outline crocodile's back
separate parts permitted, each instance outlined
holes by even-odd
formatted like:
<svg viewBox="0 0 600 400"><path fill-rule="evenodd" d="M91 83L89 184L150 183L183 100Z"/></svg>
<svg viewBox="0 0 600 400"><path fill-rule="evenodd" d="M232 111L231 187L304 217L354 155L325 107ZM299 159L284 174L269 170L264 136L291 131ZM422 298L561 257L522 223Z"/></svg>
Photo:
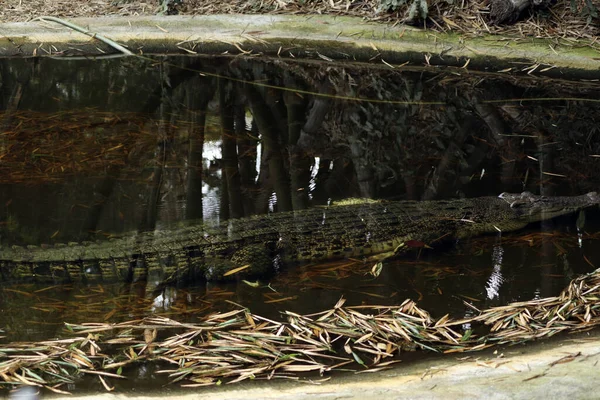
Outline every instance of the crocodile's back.
<svg viewBox="0 0 600 400"><path fill-rule="evenodd" d="M383 201L308 209L231 220L215 226L198 224L170 230L147 232L125 235L109 240L69 245L14 247L0 249L0 264L4 280L17 279L21 276L48 276L74 278L80 275L112 280L117 279L127 280L155 272L162 276L192 270L200 271L200 275L217 276L241 263L258 259L265 265L267 258L288 262L354 257L392 250L404 241L413 239L427 242L443 236L455 236L456 224L465 212L453 202L441 213L440 202L387 202ZM246 258L231 260L243 249L250 249ZM261 265L260 272L271 266ZM266 257L259 257L262 251Z"/></svg>
<svg viewBox="0 0 600 400"><path fill-rule="evenodd" d="M288 253L287 258L301 260L317 260L359 256L392 251L403 242L410 240L431 241L446 235L454 237L456 233L457 221L461 219L460 210L447 210L443 215L434 213L432 206L434 202L418 202L404 201L402 202L382 202L348 206L336 206L324 209L312 209L295 219L292 226L280 226L282 244Z"/></svg>
<svg viewBox="0 0 600 400"><path fill-rule="evenodd" d="M520 229L530 222L571 212L600 202L596 193L575 197L551 198L524 193L520 195L510 195L441 201L385 201L333 206L235 219L213 226L202 224L190 225L176 229L132 234L101 242L23 248L19 247L0 248L0 274L4 280L15 280L23 277L60 278L98 277L105 280L130 280L156 272L160 278L198 276L208 279L218 279L239 267L244 267L244 274L259 275L272 269L274 262L314 261L347 257L355 257L392 251L402 244L414 240L430 245L444 239L448 240L481 233Z"/></svg>

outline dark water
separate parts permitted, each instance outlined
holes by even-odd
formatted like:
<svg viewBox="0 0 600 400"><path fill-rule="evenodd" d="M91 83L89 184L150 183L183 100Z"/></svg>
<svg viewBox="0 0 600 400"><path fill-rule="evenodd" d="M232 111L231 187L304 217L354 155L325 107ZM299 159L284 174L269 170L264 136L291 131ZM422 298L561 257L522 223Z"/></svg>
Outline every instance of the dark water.
<svg viewBox="0 0 600 400"><path fill-rule="evenodd" d="M206 59L177 58L62 61L48 59L0 61L0 246L35 245L98 239L116 233L165 229L187 219L209 224L250 215L304 209L348 198L429 200L492 195L526 190L547 195L576 195L600 189L600 105L600 83L539 79L534 77L449 70L409 68L400 69L223 57ZM16 340L41 340L64 335L63 322L118 322L154 314L192 322L211 312L243 306L269 318L279 318L282 309L303 313L330 309L342 295L350 304L398 304L410 297L436 317L449 313L458 317L470 314L466 301L480 308L555 295L573 278L600 265L600 221L598 209L575 215L533 226L521 232L468 239L435 251L415 249L404 257L386 262L379 278L368 274L372 266L359 259L301 266L257 282L257 288L242 282L225 284L196 282L182 288L169 288L157 295L141 283L42 285L18 283L0 286L0 326L4 343ZM142 380L153 374L144 367L137 372Z"/></svg>

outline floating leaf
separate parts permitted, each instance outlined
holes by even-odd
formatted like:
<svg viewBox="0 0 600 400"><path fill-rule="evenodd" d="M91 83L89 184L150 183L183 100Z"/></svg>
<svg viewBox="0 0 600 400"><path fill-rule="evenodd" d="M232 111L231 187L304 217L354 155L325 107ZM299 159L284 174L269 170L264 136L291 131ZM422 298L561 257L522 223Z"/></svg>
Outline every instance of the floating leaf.
<svg viewBox="0 0 600 400"><path fill-rule="evenodd" d="M383 263L380 261L373 266L370 272L374 277L379 277L380 273L381 274L383 267Z"/></svg>

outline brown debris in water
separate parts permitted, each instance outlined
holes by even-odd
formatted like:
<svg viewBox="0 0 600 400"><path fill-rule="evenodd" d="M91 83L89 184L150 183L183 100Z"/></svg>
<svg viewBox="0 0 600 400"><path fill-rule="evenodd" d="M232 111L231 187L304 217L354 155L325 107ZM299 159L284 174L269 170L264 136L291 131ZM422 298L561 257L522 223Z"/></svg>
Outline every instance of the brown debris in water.
<svg viewBox="0 0 600 400"><path fill-rule="evenodd" d="M191 387L238 382L247 379L299 378L297 373L317 371L321 374L352 364L366 370L388 368L403 350L425 349L449 353L479 350L501 343L516 343L552 336L557 333L586 330L600 324L600 269L572 281L559 296L510 304L481 311L471 319L453 320L445 316L436 321L413 301L407 300L398 306L363 306L345 307L343 298L331 310L309 315L301 315L285 311L286 322L270 320L243 309L209 315L198 323L181 323L165 317L151 317L114 324L102 323L67 324L67 328L77 336L72 338L31 343L11 343L0 346L0 384L7 386L24 385L41 386L63 394L62 384L74 382L81 374L96 374L106 389L111 389L107 381L111 378L121 378L123 367L145 361L159 362L163 366L159 372L186 387ZM462 324L484 324L492 328L488 334L477 334L473 331L462 331Z"/></svg>

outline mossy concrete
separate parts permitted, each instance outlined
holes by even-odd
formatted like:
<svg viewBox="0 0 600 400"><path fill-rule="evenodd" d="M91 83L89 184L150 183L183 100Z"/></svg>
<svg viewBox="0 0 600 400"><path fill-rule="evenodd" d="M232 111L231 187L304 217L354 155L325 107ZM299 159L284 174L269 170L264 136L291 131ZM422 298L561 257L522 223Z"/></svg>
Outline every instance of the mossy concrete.
<svg viewBox="0 0 600 400"><path fill-rule="evenodd" d="M590 78L597 77L600 66L600 53L588 46L557 40L514 38L484 34L479 35L452 33L444 34L400 25L394 26L365 21L355 17L274 15L211 15L201 16L74 18L69 21L121 43L137 54L198 54L219 55L224 54L317 59L326 62L349 61L367 62L392 67L407 63L411 66L453 66L468 69L492 71L522 71L558 76L568 73ZM63 56L97 56L116 53L114 49L90 37L53 22L34 21L26 23L0 23L0 57Z"/></svg>

